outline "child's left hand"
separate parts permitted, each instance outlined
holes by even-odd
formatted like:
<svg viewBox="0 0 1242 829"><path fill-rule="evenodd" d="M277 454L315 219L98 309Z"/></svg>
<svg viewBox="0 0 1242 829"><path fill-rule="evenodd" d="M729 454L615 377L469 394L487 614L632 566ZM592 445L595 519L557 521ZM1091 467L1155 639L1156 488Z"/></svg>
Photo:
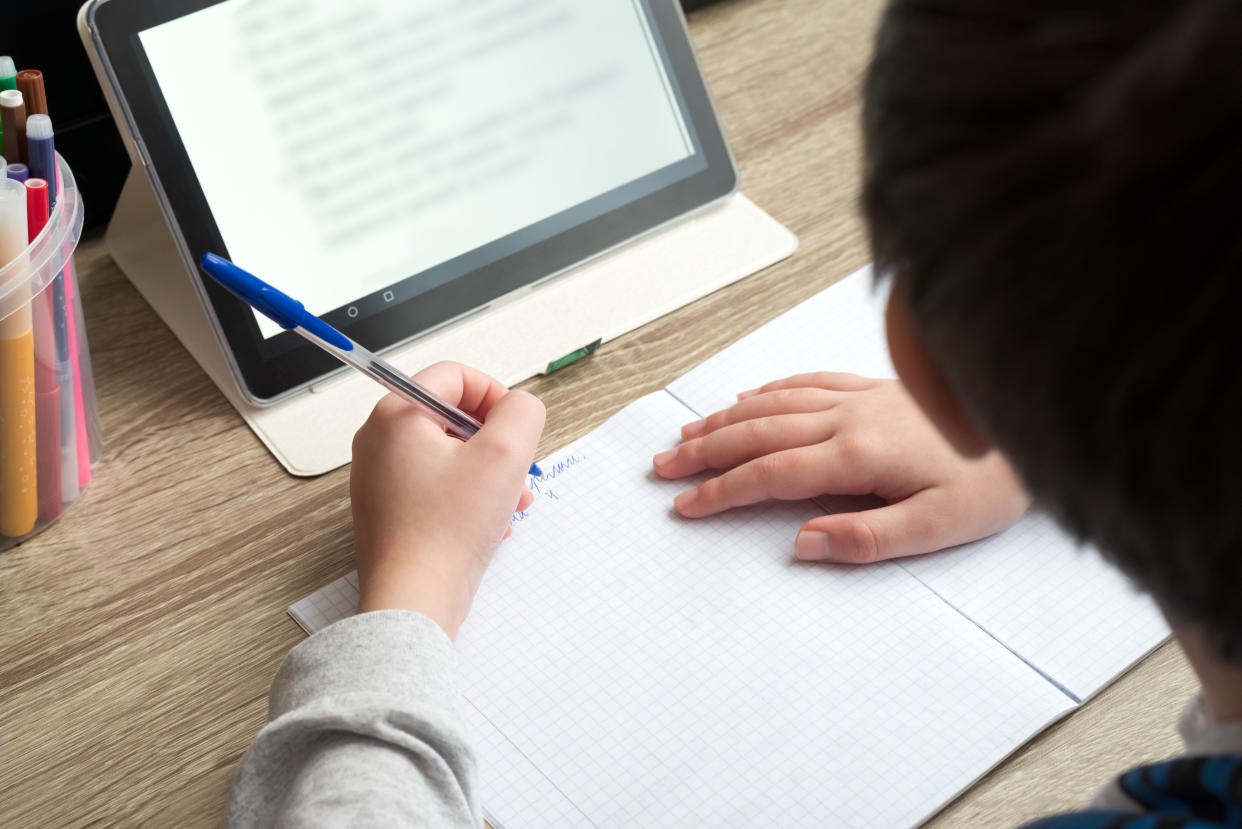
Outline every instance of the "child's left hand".
<svg viewBox="0 0 1242 829"><path fill-rule="evenodd" d="M957 454L898 382L825 372L791 377L739 395L738 404L682 428L682 444L655 456L654 468L664 478L677 479L713 469L727 471L676 497L674 504L683 517L696 518L769 499L796 500L828 494L876 494L888 503L880 508L816 517L802 526L795 545L798 559L858 563L930 552L985 537L1009 526L1021 516L1031 502L1007 461L996 450L974 460Z"/></svg>

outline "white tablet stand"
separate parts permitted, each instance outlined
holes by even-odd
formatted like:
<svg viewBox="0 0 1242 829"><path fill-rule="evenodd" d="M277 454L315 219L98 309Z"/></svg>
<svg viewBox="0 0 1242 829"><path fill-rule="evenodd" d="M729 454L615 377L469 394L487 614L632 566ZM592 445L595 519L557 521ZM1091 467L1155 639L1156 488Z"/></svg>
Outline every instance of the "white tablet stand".
<svg viewBox="0 0 1242 829"><path fill-rule="evenodd" d="M476 366L510 385L544 372L567 355L601 341L607 341L790 255L797 247L797 237L739 193L718 206L663 229L385 353L386 358L409 373L439 360L450 359ZM385 391L370 378L348 369L295 396L258 408L243 399L143 169L136 167L130 171L105 239L114 260L239 412L255 433L291 474L302 476L321 474L349 462L352 436Z"/></svg>

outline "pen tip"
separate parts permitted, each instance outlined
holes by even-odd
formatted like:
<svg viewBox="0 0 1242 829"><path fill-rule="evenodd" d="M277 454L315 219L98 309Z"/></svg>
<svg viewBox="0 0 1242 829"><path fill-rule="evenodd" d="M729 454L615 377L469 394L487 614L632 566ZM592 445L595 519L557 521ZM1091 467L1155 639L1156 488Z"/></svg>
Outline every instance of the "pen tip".
<svg viewBox="0 0 1242 829"><path fill-rule="evenodd" d="M542 472L538 465L533 462L530 467L530 474L537 478L544 476Z"/></svg>

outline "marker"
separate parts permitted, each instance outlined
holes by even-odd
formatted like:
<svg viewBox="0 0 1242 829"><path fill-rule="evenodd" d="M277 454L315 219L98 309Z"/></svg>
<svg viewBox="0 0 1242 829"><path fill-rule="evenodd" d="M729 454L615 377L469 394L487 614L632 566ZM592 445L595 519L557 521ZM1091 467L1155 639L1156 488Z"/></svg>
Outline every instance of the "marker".
<svg viewBox="0 0 1242 829"><path fill-rule="evenodd" d="M35 427L34 345L28 283L22 283L14 292L25 292L26 297L9 295L16 309L0 320L0 534L11 537L23 536L33 530L38 514ZM0 268L23 257L27 243L26 190L21 183L4 178L0 183Z"/></svg>
<svg viewBox="0 0 1242 829"><path fill-rule="evenodd" d="M30 177L43 179L47 185L50 208L55 208L59 191L55 165L54 133L51 118L45 114L29 115L26 124L26 143L27 163Z"/></svg>
<svg viewBox="0 0 1242 829"><path fill-rule="evenodd" d="M56 358L52 293L44 290L32 299L35 373L38 517L43 520L54 520L63 510L61 439L61 391L56 376ZM42 179L32 178L25 182L27 197L28 240L32 242L45 227L49 217L48 183Z"/></svg>
<svg viewBox="0 0 1242 829"><path fill-rule="evenodd" d="M29 171L27 165L23 163L8 163L5 174L7 178L21 183L25 182L29 177Z"/></svg>
<svg viewBox="0 0 1242 829"><path fill-rule="evenodd" d="M64 279L66 304L69 312L67 317L68 337L74 383L73 391L76 428L76 451L78 466L78 481L80 489L84 489L90 482L92 477L92 453L98 454L97 444L90 441L86 424L84 388L89 391L91 400L95 397L89 361L83 363L80 359L78 330L82 331L82 342L85 349L85 328L81 310L75 294L75 278L71 258L65 262Z"/></svg>
<svg viewBox="0 0 1242 829"><path fill-rule="evenodd" d="M7 56L0 56L0 90L16 88L16 68L15 63L11 57ZM6 130L1 122L0 125L0 155L6 154L4 143L5 134ZM9 151L8 155L11 157L13 153ZM9 83L11 77L12 83Z"/></svg>
<svg viewBox="0 0 1242 829"><path fill-rule="evenodd" d="M29 69L17 72L15 78L15 88L22 93L26 105L28 117L37 114L49 115L42 71Z"/></svg>
<svg viewBox="0 0 1242 829"><path fill-rule="evenodd" d="M310 312L300 303L218 255L205 253L199 263L201 269L236 296L286 329L295 331L349 365L366 374L394 393L421 408L453 435L463 440L469 439L481 428L482 423L408 378L401 371L364 348ZM543 475L538 466L532 463L529 474L539 477Z"/></svg>
<svg viewBox="0 0 1242 829"><path fill-rule="evenodd" d="M44 292L50 299L55 352L54 359L55 380L59 391L60 421L61 496L64 504L72 503L80 493L78 460L76 396L74 392L75 375L73 354L70 345L70 315L63 271L56 274ZM32 146L40 164L53 164L55 158L50 136L50 119L45 116L35 116L36 135L46 126L47 138L37 137ZM43 182L39 188L48 193L48 207L54 207L55 192L47 179L31 178L25 184L35 181ZM53 181L57 171L49 165L48 169ZM50 154L50 160L43 156Z"/></svg>
<svg viewBox="0 0 1242 829"><path fill-rule="evenodd" d="M26 162L25 147L25 133L26 111L21 93L13 88L0 91L0 124L5 140L4 155L12 161L22 163Z"/></svg>

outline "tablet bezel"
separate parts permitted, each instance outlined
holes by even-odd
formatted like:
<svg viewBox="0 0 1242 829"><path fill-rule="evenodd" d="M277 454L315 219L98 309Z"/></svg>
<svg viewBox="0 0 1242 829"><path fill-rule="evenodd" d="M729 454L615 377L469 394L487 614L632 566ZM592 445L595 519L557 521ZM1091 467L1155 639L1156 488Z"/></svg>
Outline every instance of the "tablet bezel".
<svg viewBox="0 0 1242 829"><path fill-rule="evenodd" d="M373 351L389 349L479 309L519 289L554 275L732 194L737 189L737 172L694 54L679 4L673 0L642 0L654 34L663 50L688 128L707 165L702 170L468 272L444 284L366 315L350 318L345 307L324 314L324 319ZM225 0L101 0L88 12L87 22L140 156L167 212L186 263L196 262L206 250L229 255L139 42L137 33ZM255 405L268 404L301 389L342 368L337 360L290 331L264 339L249 307L191 267L193 278L232 366L242 394ZM517 244L528 228L489 244Z"/></svg>

